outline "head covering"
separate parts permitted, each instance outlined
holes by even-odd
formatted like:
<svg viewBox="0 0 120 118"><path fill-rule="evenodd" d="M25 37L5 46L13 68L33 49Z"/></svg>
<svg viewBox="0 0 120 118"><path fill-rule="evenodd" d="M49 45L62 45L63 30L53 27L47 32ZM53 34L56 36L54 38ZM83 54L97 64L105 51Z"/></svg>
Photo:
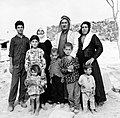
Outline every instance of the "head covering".
<svg viewBox="0 0 120 118"><path fill-rule="evenodd" d="M88 27L88 31L87 35L90 31L91 27L91 23L87 21L85 21L81 24L80 28L79 33L82 34L82 28L83 24L86 24Z"/></svg>
<svg viewBox="0 0 120 118"><path fill-rule="evenodd" d="M32 35L30 39L30 42L35 39L39 42L39 37L36 35Z"/></svg>
<svg viewBox="0 0 120 118"><path fill-rule="evenodd" d="M40 27L39 28L36 33L37 33L38 38L39 36L40 42L45 42L47 40L46 31L47 33L47 28L42 26Z"/></svg>
<svg viewBox="0 0 120 118"><path fill-rule="evenodd" d="M69 17L65 15L64 14L61 18L59 25L59 27L58 31L59 31L63 30L61 28L61 24L62 20L66 19L68 22L69 27L68 30L70 29L70 21L71 21Z"/></svg>
<svg viewBox="0 0 120 118"><path fill-rule="evenodd" d="M61 20L65 19L69 22L70 22L70 18L68 16L64 15L61 17Z"/></svg>

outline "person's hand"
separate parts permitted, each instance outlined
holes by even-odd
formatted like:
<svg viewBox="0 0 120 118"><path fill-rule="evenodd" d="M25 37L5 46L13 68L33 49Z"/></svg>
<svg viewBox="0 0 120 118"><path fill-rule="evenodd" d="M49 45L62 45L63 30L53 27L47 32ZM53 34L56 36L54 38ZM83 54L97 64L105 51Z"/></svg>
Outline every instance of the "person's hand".
<svg viewBox="0 0 120 118"><path fill-rule="evenodd" d="M72 66L74 65L70 65L68 68L68 72L73 72L74 67Z"/></svg>
<svg viewBox="0 0 120 118"><path fill-rule="evenodd" d="M52 84L52 79L50 79L50 84Z"/></svg>
<svg viewBox="0 0 120 118"><path fill-rule="evenodd" d="M41 73L41 78L45 78L46 76L46 75L43 70Z"/></svg>
<svg viewBox="0 0 120 118"><path fill-rule="evenodd" d="M9 70L9 71L12 75L13 71L13 65L10 65Z"/></svg>
<svg viewBox="0 0 120 118"><path fill-rule="evenodd" d="M28 80L26 79L24 83L26 87L28 84Z"/></svg>
<svg viewBox="0 0 120 118"><path fill-rule="evenodd" d="M64 83L64 78L62 78L61 81L61 83Z"/></svg>
<svg viewBox="0 0 120 118"><path fill-rule="evenodd" d="M91 66L92 62L93 64L94 58L89 59L85 64L88 65L90 64Z"/></svg>
<svg viewBox="0 0 120 118"><path fill-rule="evenodd" d="M85 89L86 87L83 85L80 86Z"/></svg>

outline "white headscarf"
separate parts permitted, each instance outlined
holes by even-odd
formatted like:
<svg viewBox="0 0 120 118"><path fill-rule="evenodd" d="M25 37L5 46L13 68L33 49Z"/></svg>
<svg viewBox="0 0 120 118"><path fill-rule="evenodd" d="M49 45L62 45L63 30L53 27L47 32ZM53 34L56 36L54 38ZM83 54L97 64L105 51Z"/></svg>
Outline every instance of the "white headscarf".
<svg viewBox="0 0 120 118"><path fill-rule="evenodd" d="M94 33L89 32L86 36L84 40L83 46L82 49L83 50L88 46L92 38L93 34Z"/></svg>
<svg viewBox="0 0 120 118"><path fill-rule="evenodd" d="M42 26L38 28L40 29L37 30L37 35L39 38L41 43L46 41L47 39L47 28Z"/></svg>

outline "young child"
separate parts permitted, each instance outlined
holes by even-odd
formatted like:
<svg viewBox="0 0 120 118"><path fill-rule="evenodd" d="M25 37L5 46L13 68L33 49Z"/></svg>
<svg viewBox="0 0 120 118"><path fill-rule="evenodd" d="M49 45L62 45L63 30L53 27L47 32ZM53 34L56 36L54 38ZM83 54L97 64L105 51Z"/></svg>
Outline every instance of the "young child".
<svg viewBox="0 0 120 118"><path fill-rule="evenodd" d="M44 51L40 48L38 48L39 41L39 37L36 35L32 35L30 39L30 42L31 48L27 51L25 59L25 69L27 72L27 78L29 78L31 76L30 71L31 66L36 64L39 65L39 66L41 70L41 76L47 76L45 75L46 61L44 57ZM41 101L41 105L44 110L47 110L47 108Z"/></svg>
<svg viewBox="0 0 120 118"><path fill-rule="evenodd" d="M53 106L57 105L55 104L59 102L60 103L60 107L63 108L64 106L64 94L63 90L64 91L62 79L63 76L60 70L60 65L61 59L57 57L59 56L58 54L58 50L57 48L53 48L51 51L51 56L50 54L51 60L49 68L50 78L51 79L50 82L52 84L51 97L53 104Z"/></svg>
<svg viewBox="0 0 120 118"><path fill-rule="evenodd" d="M79 74L78 70L79 68L79 63L77 58L74 58L71 56L70 55L73 49L73 45L71 43L67 42L68 43L65 43L63 51L64 51L65 55L61 60L61 70L64 76L64 79L67 85L68 96L68 100L70 105L70 110L75 112L76 113L80 112L79 111L80 94L80 88L78 84Z"/></svg>
<svg viewBox="0 0 120 118"><path fill-rule="evenodd" d="M84 112L87 112L88 108L88 100L90 103L90 110L92 113L96 111L95 108L95 101L94 97L95 93L95 84L94 77L91 75L92 71L92 65L83 65L84 70L85 74L82 74L79 79L78 83L80 84L81 88L82 95L83 107Z"/></svg>
<svg viewBox="0 0 120 118"><path fill-rule="evenodd" d="M39 101L40 97L40 94L44 93L45 91L44 89L46 88L46 84L47 84L46 78L43 77L43 79L41 75L41 70L39 66L37 65L32 65L30 69L31 76L25 80L25 84L28 88L28 90L27 90L29 97L30 95L31 107L31 114L34 114L35 112L35 115L38 115L39 113L40 99Z"/></svg>

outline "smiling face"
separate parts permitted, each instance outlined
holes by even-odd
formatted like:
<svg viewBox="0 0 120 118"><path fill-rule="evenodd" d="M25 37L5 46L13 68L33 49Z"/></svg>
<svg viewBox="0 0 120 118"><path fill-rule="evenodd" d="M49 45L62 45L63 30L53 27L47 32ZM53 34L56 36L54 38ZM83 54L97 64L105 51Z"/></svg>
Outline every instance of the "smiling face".
<svg viewBox="0 0 120 118"><path fill-rule="evenodd" d="M39 44L38 40L34 39L31 41L31 45L33 48L37 48L38 46L38 42Z"/></svg>
<svg viewBox="0 0 120 118"><path fill-rule="evenodd" d="M92 68L90 67L84 70L87 75L90 75L92 72Z"/></svg>
<svg viewBox="0 0 120 118"><path fill-rule="evenodd" d="M82 34L85 35L88 33L89 29L87 24L83 24L81 28L82 28Z"/></svg>

